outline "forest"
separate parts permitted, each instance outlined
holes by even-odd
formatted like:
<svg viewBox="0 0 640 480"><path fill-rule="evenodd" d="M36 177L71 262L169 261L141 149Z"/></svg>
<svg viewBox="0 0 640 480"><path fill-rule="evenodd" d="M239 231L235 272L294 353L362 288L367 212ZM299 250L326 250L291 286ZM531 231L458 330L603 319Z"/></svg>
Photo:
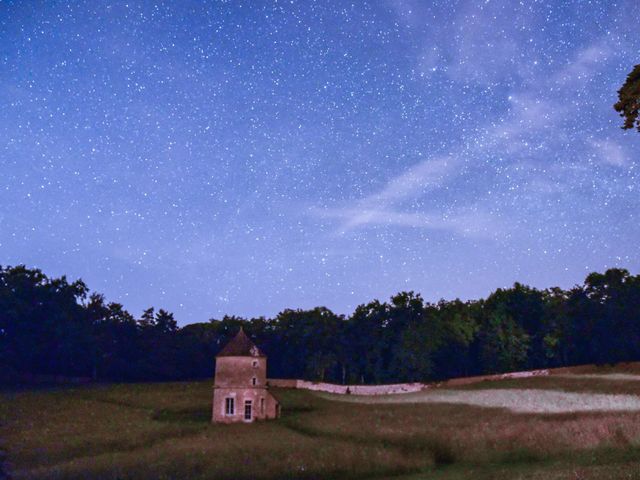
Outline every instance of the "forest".
<svg viewBox="0 0 640 480"><path fill-rule="evenodd" d="M48 277L40 270L22 266L0 266L0 381L10 383L48 379L82 378L88 381L159 381L213 377L215 355L242 325L267 356L270 378L300 378L330 382L367 384L439 380L462 376L591 363L604 364L640 360L640 276L618 268L588 275L582 284L565 291L557 287L540 290L516 283L509 289L497 289L485 299L469 301L447 300L430 303L414 292L400 292L384 302L377 300L358 306L350 316L338 315L323 306L308 310L284 310L273 318L243 318L231 316L179 327L171 312L149 308L137 319L120 304L106 301L103 295L90 291L84 281Z"/></svg>

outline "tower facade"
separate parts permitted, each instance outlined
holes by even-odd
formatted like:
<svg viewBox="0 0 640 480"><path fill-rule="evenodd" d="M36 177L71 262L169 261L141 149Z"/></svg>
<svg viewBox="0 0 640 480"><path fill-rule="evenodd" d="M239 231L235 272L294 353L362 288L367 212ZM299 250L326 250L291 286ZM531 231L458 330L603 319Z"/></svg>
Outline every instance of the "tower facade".
<svg viewBox="0 0 640 480"><path fill-rule="evenodd" d="M224 347L216 357L216 364L213 397L212 421L222 423L247 422L263 419L278 418L280 407L278 402L268 390L267 379L267 358L248 337L241 328L237 335Z"/></svg>

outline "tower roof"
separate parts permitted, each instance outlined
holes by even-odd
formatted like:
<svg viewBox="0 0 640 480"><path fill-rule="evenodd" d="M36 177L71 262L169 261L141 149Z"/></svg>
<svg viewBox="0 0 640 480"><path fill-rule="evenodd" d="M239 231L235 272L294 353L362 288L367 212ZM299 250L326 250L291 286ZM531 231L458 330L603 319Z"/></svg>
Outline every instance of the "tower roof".
<svg viewBox="0 0 640 480"><path fill-rule="evenodd" d="M226 356L240 356L261 357L265 356L245 333L241 326L235 337L229 341L223 349L218 353L217 357Z"/></svg>

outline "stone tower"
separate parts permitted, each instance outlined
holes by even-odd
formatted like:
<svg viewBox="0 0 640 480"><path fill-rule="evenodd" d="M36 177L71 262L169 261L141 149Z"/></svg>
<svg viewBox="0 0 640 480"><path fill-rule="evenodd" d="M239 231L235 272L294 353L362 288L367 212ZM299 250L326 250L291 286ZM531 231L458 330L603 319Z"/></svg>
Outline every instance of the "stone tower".
<svg viewBox="0 0 640 480"><path fill-rule="evenodd" d="M213 395L212 421L221 423L244 422L252 422L257 419L270 419L279 417L280 406L278 402L268 390L266 372L267 358L247 336L241 328L234 338L217 354Z"/></svg>

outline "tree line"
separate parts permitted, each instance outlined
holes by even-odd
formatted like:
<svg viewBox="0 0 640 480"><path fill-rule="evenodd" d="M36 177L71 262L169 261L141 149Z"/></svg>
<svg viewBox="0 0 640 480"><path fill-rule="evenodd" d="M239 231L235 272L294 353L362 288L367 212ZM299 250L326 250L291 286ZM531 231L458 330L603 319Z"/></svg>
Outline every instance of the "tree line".
<svg viewBox="0 0 640 480"><path fill-rule="evenodd" d="M400 292L384 303L377 300L358 306L350 316L338 315L323 306L308 310L284 310L273 318L244 318L229 316L179 328L173 314L165 310L149 308L137 319L120 304L106 301L103 295L91 292L82 280L70 282L65 278L49 278L38 269L0 266L0 380L18 381L32 375L49 376L86 377L98 381L131 381L174 380L213 377L215 355L242 326L268 356L269 375L274 378L300 378L340 383L380 383L439 380L453 377L589 363L601 364L640 360L640 275L634 276L622 268L588 275L583 284L568 290L557 288L540 290L518 283L490 294L486 299L467 301L455 300L430 303L414 292Z"/></svg>

